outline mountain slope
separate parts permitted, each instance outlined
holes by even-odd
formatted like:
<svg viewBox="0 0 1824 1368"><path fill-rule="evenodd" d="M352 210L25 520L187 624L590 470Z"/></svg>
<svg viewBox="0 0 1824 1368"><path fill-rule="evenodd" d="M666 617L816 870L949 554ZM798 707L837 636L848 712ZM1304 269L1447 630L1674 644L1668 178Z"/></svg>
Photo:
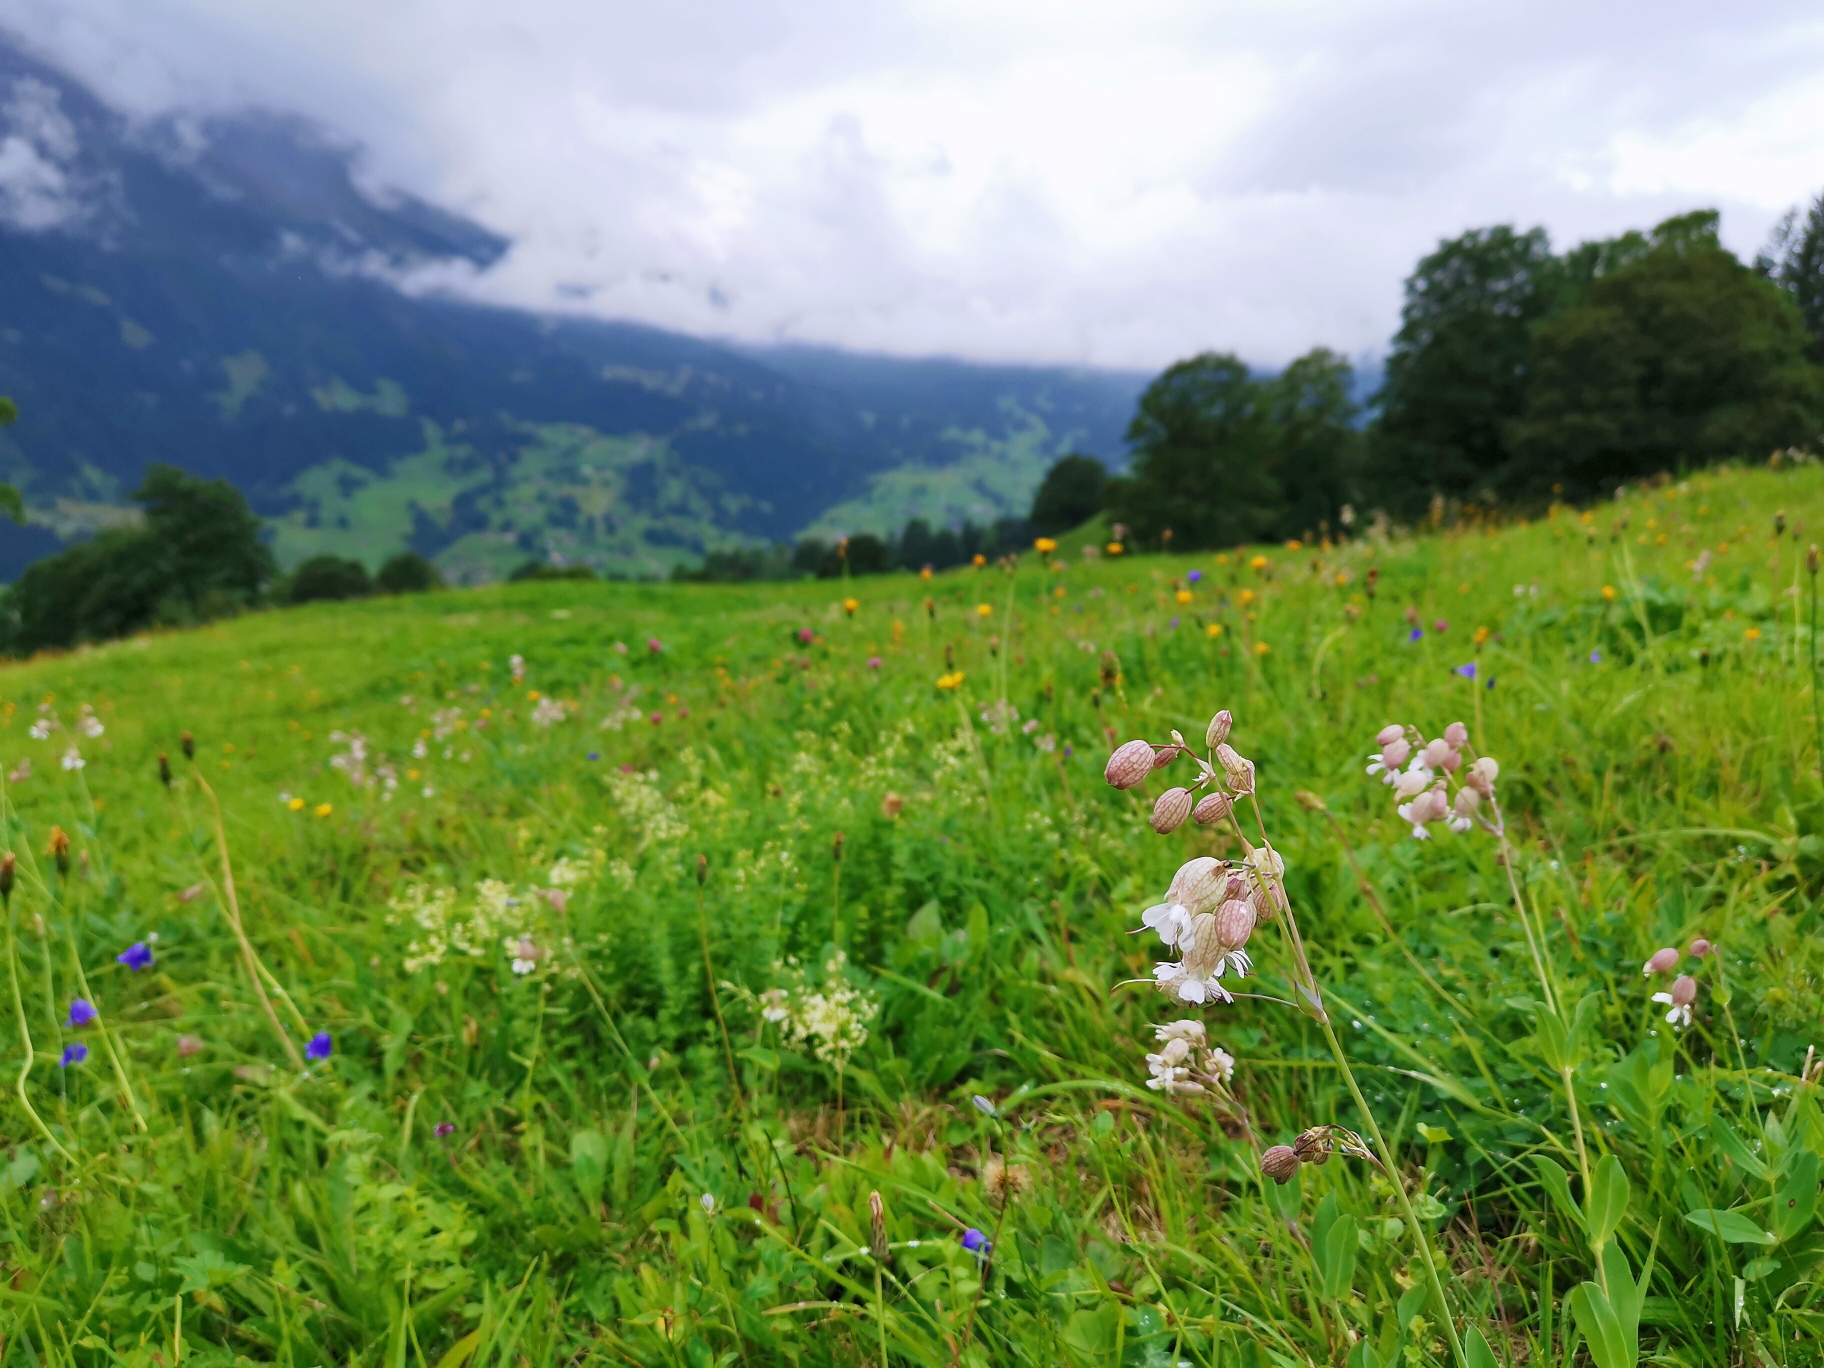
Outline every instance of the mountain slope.
<svg viewBox="0 0 1824 1368"><path fill-rule="evenodd" d="M394 283L410 268L452 260L483 271L510 246L482 228L408 196L380 200L357 186L350 150L297 121L270 115L132 126L80 86L15 48L0 44L0 391L19 400L23 420L0 437L0 472L24 486L38 525L0 534L0 574L9 577L32 557L116 512L147 462L165 461L237 483L279 526L277 546L286 563L327 548L370 560L412 544L464 577L486 578L530 554L585 560L611 570L653 572L719 541L788 537L811 525L859 530L919 512L950 521L1019 507L1046 461L1073 446L1115 457L1141 376L853 356L810 348L744 349L629 324L541 316L401 293Z"/></svg>

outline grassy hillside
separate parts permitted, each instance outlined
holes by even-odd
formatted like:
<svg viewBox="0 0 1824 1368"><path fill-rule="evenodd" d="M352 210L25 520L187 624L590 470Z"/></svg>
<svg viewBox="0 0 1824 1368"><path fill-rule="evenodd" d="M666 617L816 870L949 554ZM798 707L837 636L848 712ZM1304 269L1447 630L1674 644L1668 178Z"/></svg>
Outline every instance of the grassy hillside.
<svg viewBox="0 0 1824 1368"><path fill-rule="evenodd" d="M38 1053L5 1107L0 1363L571 1364L1416 1364L1563 1361L1604 1298L1598 1368L1634 1361L1627 1312L1656 1363L1815 1363L1822 1237L1813 1223L1824 1134L1807 1047L1822 1040L1818 901L1824 845L1804 544L1824 522L1824 474L1722 472L1523 526L1229 557L1105 559L858 582L738 587L537 583L286 611L9 667L0 673L15 937L0 1069L20 1077L23 1026ZM1258 765L1260 808L1349 1076L1310 1013L1283 916L1253 933L1251 997L1200 1011L1151 987L1159 939L1132 933L1187 859L1243 854L1233 829L1148 830L1151 798L1193 775L1184 758L1128 794L1102 780L1111 743L1181 731L1197 750L1215 708L1234 710L1232 745ZM1510 851L1484 829L1417 840L1366 763L1383 725L1411 721L1430 739L1458 720L1499 769ZM1227 1087L1179 1097L1146 1088L1154 1023L1196 1017L1237 1064ZM1342 1154L1265 1182L1262 1152L1321 1125L1349 1127L1400 1174ZM1703 935L1690 1025L1668 1022L1642 962Z"/></svg>

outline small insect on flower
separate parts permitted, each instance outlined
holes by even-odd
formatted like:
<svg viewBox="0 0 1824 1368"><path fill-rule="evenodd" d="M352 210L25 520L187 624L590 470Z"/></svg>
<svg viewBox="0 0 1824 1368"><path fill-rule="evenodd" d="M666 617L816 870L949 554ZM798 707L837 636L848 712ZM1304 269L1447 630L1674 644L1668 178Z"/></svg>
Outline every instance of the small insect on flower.
<svg viewBox="0 0 1824 1368"><path fill-rule="evenodd" d="M1688 1027L1692 1021L1692 1006L1696 1000L1698 986L1694 978L1682 974L1674 982L1669 992L1654 993L1652 1001L1669 1006L1665 1021L1679 1027Z"/></svg>
<svg viewBox="0 0 1824 1368"><path fill-rule="evenodd" d="M78 998L73 1000L70 1006L66 1025L72 1028L79 1028L96 1020L99 1014L93 1004L86 999Z"/></svg>
<svg viewBox="0 0 1824 1368"><path fill-rule="evenodd" d="M312 1036L306 1046L304 1053L307 1060L314 1062L319 1062L330 1057L333 1052L333 1042L331 1034L326 1031L321 1031Z"/></svg>
<svg viewBox="0 0 1824 1368"><path fill-rule="evenodd" d="M82 1064L88 1058L89 1050L88 1045L77 1042L66 1045L59 1060L59 1067L64 1068Z"/></svg>
<svg viewBox="0 0 1824 1368"><path fill-rule="evenodd" d="M153 953L146 942L140 941L134 943L116 957L116 961L135 973L150 967L155 963Z"/></svg>

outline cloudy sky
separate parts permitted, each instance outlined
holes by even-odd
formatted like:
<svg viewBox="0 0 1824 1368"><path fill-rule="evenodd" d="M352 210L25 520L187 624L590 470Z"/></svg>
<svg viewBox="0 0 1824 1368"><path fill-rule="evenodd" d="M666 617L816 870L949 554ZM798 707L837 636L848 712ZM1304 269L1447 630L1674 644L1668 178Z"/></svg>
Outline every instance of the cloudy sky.
<svg viewBox="0 0 1824 1368"><path fill-rule="evenodd" d="M1561 244L1701 206L1721 208L1728 244L1748 256L1786 206L1824 190L1824 11L1814 4L1550 0L1497 5L1448 0L1118 0L257 0L0 0L0 25L135 115L260 104L310 115L360 141L366 176L468 213L516 242L501 265L460 287L503 303L578 309L745 340L803 340L900 353L1152 367L1204 348L1234 349L1258 364L1280 362L1320 342L1359 356L1379 352L1397 321L1401 279L1436 239L1485 222L1543 223Z"/></svg>

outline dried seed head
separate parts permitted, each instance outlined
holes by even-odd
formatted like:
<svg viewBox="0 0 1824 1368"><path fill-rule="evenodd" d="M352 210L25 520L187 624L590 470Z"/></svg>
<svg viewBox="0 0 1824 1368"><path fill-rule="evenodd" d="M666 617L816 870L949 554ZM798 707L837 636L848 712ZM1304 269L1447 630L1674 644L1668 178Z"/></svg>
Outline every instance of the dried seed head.
<svg viewBox="0 0 1824 1368"><path fill-rule="evenodd" d="M1213 929L1218 946L1225 951L1244 948L1257 922L1256 910L1250 901L1243 900L1230 900L1224 902L1216 911Z"/></svg>
<svg viewBox="0 0 1824 1368"><path fill-rule="evenodd" d="M1330 1156L1331 1147L1328 1129L1320 1126L1307 1129L1295 1139L1292 1148L1300 1162L1322 1166Z"/></svg>
<svg viewBox="0 0 1824 1368"><path fill-rule="evenodd" d="M696 881L700 887L706 883L708 868L707 857L700 853L697 858L696 869Z"/></svg>
<svg viewBox="0 0 1824 1368"><path fill-rule="evenodd" d="M163 785L169 788L174 782L167 755L161 751L157 757L157 765L159 777Z"/></svg>
<svg viewBox="0 0 1824 1368"><path fill-rule="evenodd" d="M1212 749L1226 742L1231 730L1233 719L1229 710L1224 709L1217 712L1212 719L1206 732L1206 745Z"/></svg>
<svg viewBox="0 0 1824 1368"><path fill-rule="evenodd" d="M1451 723L1445 730L1443 738L1451 747L1460 749L1469 743L1469 735L1467 727L1461 721Z"/></svg>
<svg viewBox="0 0 1824 1368"><path fill-rule="evenodd" d="M881 803L882 816L890 820L898 818L903 808L903 798L895 792L889 791L883 797Z"/></svg>
<svg viewBox="0 0 1824 1368"><path fill-rule="evenodd" d="M1399 724L1390 724L1377 733L1375 740L1377 745L1384 748L1404 738L1404 728Z"/></svg>
<svg viewBox="0 0 1824 1368"><path fill-rule="evenodd" d="M1687 975L1680 975L1674 982L1670 991L1671 1003L1676 1007L1688 1007L1694 1002L1698 991L1698 986L1695 979Z"/></svg>
<svg viewBox="0 0 1824 1368"><path fill-rule="evenodd" d="M59 874L67 875L70 867L70 842L68 836L61 827L53 825L50 833L46 853L54 858Z"/></svg>
<svg viewBox="0 0 1824 1368"><path fill-rule="evenodd" d="M1670 972L1680 964L1680 953L1673 947L1665 947L1658 950L1648 959L1643 967L1643 974L1648 976Z"/></svg>
<svg viewBox="0 0 1824 1368"><path fill-rule="evenodd" d="M1702 936L1692 941L1688 952L1692 957L1701 959L1710 954L1714 948L1710 942Z"/></svg>
<svg viewBox="0 0 1824 1368"><path fill-rule="evenodd" d="M0 902L10 906L10 897L14 887L16 878L16 855L10 851L0 858Z"/></svg>
<svg viewBox="0 0 1824 1368"><path fill-rule="evenodd" d="M1813 576L1817 576L1820 566L1820 553L1817 544L1811 544L1807 552L1805 561L1807 572Z"/></svg>
<svg viewBox="0 0 1824 1368"><path fill-rule="evenodd" d="M1153 746L1144 740L1136 739L1123 744L1112 753L1105 768L1105 779L1111 786L1124 790L1133 788L1145 780L1153 769Z"/></svg>
<svg viewBox="0 0 1824 1368"><path fill-rule="evenodd" d="M1232 801L1223 793L1213 793L1204 797L1192 810L1192 820L1199 825L1207 826L1225 820L1232 808Z"/></svg>
<svg viewBox="0 0 1824 1368"><path fill-rule="evenodd" d="M1276 1145L1263 1152L1260 1162L1262 1174L1283 1186L1296 1174L1301 1162L1298 1155L1290 1145Z"/></svg>
<svg viewBox="0 0 1824 1368"><path fill-rule="evenodd" d="M868 1203L870 1215L870 1250L876 1260L883 1261L887 1259L889 1252L885 1221L884 1202L878 1190L869 1192Z"/></svg>
<svg viewBox="0 0 1824 1368"><path fill-rule="evenodd" d="M186 730L180 735L180 747L186 759L193 760L195 752L195 744L193 734Z"/></svg>
<svg viewBox="0 0 1824 1368"><path fill-rule="evenodd" d="M1151 825L1155 832L1162 835L1168 834L1180 827L1192 811L1194 797L1188 789L1177 787L1165 791L1156 802L1151 817Z"/></svg>
<svg viewBox="0 0 1824 1368"><path fill-rule="evenodd" d="M832 858L834 863L840 863L843 857L843 851L845 839L843 832L836 832L832 844Z"/></svg>

